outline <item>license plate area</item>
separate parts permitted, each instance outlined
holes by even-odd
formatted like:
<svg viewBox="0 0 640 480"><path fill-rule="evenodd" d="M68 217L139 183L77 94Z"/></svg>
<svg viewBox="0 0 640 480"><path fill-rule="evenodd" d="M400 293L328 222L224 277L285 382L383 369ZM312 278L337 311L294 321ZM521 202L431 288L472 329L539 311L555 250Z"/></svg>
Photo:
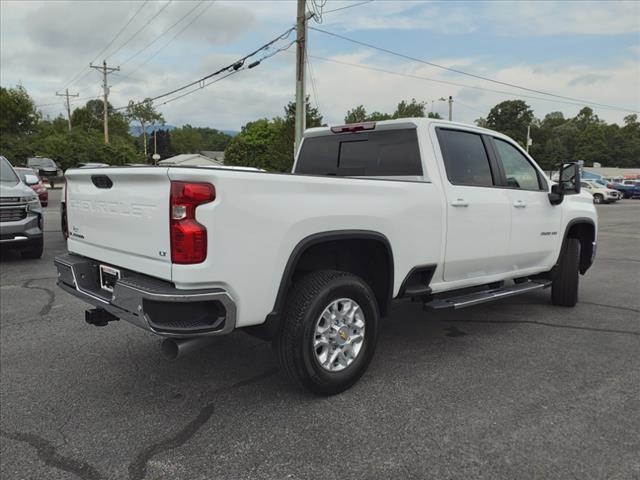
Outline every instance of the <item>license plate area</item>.
<svg viewBox="0 0 640 480"><path fill-rule="evenodd" d="M106 265L101 264L99 267L100 287L104 290L113 293L113 290L116 283L121 277L120 270Z"/></svg>

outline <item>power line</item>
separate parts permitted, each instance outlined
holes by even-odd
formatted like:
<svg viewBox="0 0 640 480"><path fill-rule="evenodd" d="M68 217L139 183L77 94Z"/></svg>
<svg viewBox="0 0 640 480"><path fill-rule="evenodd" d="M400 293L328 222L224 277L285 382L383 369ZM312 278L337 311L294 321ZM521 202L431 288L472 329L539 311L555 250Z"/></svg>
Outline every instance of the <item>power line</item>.
<svg viewBox="0 0 640 480"><path fill-rule="evenodd" d="M367 0L361 2L337 8L330 10L325 11L324 13L330 13L347 9L367 4L373 2L373 0Z"/></svg>
<svg viewBox="0 0 640 480"><path fill-rule="evenodd" d="M246 60L262 51L269 49L275 43L288 37L295 27L291 27L280 35L271 40L252 52L248 54L236 61L226 66L221 68L214 72L187 84L162 94L146 99L142 102L139 102L133 105L139 105L149 100L154 101L174 94L198 84L203 88L207 80L226 71L233 70L238 70L243 67ZM286 48L277 50L252 63L246 68L252 68L258 65L261 61L274 55L280 51L287 50L295 41L289 44ZM114 109L119 110L128 108L128 105Z"/></svg>
<svg viewBox="0 0 640 480"><path fill-rule="evenodd" d="M101 95L96 95L98 96L93 96L81 97L73 99L70 99L70 103L76 103L83 100L101 98ZM53 106L58 105L58 106L63 104L59 102L60 101L56 102L43 104L37 104L33 106L36 108L46 107Z"/></svg>
<svg viewBox="0 0 640 480"><path fill-rule="evenodd" d="M198 3L179 19L157 36L150 42L145 46L137 52L125 60L121 65L125 65L151 46L154 43L161 38L171 30L177 25L185 18L203 4L206 0L202 0ZM200 15L206 11L209 7L213 5L213 1L203 10Z"/></svg>
<svg viewBox="0 0 640 480"><path fill-rule="evenodd" d="M460 74L502 85L548 96L596 106L613 109L622 110L635 113L640 113L640 112L620 107L592 102L576 98L559 95L514 84L509 83L448 67L397 52L381 47L347 37L315 27L310 26L309 29L353 43L362 46L412 61Z"/></svg>
<svg viewBox="0 0 640 480"><path fill-rule="evenodd" d="M122 28L118 32L113 38L95 57L92 63L97 61L102 54L106 52L115 41L122 33L131 23L136 16L140 13L149 0L145 0Z"/></svg>
<svg viewBox="0 0 640 480"><path fill-rule="evenodd" d="M313 70L310 59L308 54L309 53L305 51L305 56L307 64L309 68L310 77L312 89L314 95L314 99L316 104L316 108L320 111L320 106L318 93L315 82Z"/></svg>
<svg viewBox="0 0 640 480"><path fill-rule="evenodd" d="M212 5L213 7L213 2L211 2L201 11L194 18L175 34L156 51L149 57L128 74L122 77L117 83L120 83L128 78L129 78L147 64L179 36L189 27L205 13ZM175 25L195 10L195 8L199 7L203 2L202 1L198 4L177 22L173 25ZM166 31L170 30L173 26L168 30Z"/></svg>
<svg viewBox="0 0 640 480"><path fill-rule="evenodd" d="M114 42L130 24L134 19L140 12L145 5L149 0L145 0L125 24L111 40L95 57L90 63L95 62ZM86 77L91 70L85 72L85 68L82 68L79 72L74 75L70 81L66 83L63 89L67 88L81 79ZM78 77L84 72L86 73L82 77Z"/></svg>
<svg viewBox="0 0 640 480"><path fill-rule="evenodd" d="M635 113L634 110L611 106L603 106L589 102L584 102L580 103L524 94L506 91L449 81L389 70L369 66L360 64L342 61L314 55L309 55L309 57L323 61L349 66L366 70L373 71L431 82L473 89L495 93L512 97L527 98L543 101L578 106L584 106L585 104L597 105L601 108Z"/></svg>
<svg viewBox="0 0 640 480"><path fill-rule="evenodd" d="M456 97L456 99L455 103L463 107L481 114L481 115L485 115L486 113L486 111L481 110L477 108L471 106L467 104L462 102L458 99Z"/></svg>
<svg viewBox="0 0 640 480"><path fill-rule="evenodd" d="M141 32L145 29L171 4L173 0L168 0L148 21L131 36L118 48L108 56L105 60L111 58L119 52L132 40Z"/></svg>
<svg viewBox="0 0 640 480"><path fill-rule="evenodd" d="M256 61L253 62L247 66L243 66L235 71L235 69L223 76L207 83L202 84L196 88L188 91L176 97L171 98L157 105L162 106L201 90L211 85L245 70L254 68L260 64L265 60L272 57L277 54L290 48L295 42L294 40L287 45L265 55Z"/></svg>

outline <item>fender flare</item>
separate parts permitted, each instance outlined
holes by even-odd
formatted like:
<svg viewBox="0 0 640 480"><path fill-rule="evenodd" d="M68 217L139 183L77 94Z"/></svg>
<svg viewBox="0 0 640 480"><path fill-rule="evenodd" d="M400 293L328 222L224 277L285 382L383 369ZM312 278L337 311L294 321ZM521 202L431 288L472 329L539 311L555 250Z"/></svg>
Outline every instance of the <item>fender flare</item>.
<svg viewBox="0 0 640 480"><path fill-rule="evenodd" d="M382 244L386 248L388 259L389 277L389 284L387 296L387 302L391 301L393 295L394 281L394 264L393 251L390 243L387 237L383 234L379 232L366 230L335 230L323 232L315 233L304 238L296 245L291 253L283 271L280 283L272 311L266 317L265 324L277 324L282 312L287 293L292 285L293 275L297 265L302 256L310 247L327 242L343 240L373 240Z"/></svg>

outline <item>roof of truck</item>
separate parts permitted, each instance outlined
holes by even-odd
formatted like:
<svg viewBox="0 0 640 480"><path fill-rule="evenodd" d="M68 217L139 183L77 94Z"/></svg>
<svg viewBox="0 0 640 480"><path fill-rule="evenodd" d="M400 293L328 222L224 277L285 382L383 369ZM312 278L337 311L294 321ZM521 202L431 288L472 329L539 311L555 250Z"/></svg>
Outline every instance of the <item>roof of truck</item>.
<svg viewBox="0 0 640 480"><path fill-rule="evenodd" d="M405 118L389 120L366 122L362 122L351 124L331 124L327 126L310 128L306 130L304 136L309 137L332 134L331 129L333 127L349 125L367 124L371 123L375 124L375 130L391 130L418 127L418 126L427 127L431 124L437 124L441 126L462 127L480 132L491 133L489 134L504 136L498 132L477 126L477 125L440 119L421 117L412 117L410 118Z"/></svg>

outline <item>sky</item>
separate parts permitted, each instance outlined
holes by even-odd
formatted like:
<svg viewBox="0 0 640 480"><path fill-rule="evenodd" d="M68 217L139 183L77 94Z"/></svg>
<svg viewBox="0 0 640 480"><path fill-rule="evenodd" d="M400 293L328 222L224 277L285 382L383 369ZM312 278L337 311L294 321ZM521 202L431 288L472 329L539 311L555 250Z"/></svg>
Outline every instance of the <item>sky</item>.
<svg viewBox="0 0 640 480"><path fill-rule="evenodd" d="M309 20L310 26L399 53L411 60L360 45L311 29L308 35L307 93L328 124L341 124L347 110L363 104L368 111L392 112L399 101L414 98L446 118L448 105L439 99L453 97L453 120L471 123L501 101L522 98L540 119L553 110L573 117L587 101L618 108L591 106L601 119L622 124L624 116L640 109L640 2L552 2L498 1L494 2L352 1L315 1L323 16ZM102 92L101 74L89 68L91 61L121 68L109 76L110 102L116 107L165 93L226 66L285 32L296 23L295 1L211 1L207 0L117 1L0 1L0 85L8 88L22 83L46 117L65 113L64 98L54 96L66 88L80 96L71 104L74 109ZM295 49L293 32L253 58L284 49L254 68L243 71L163 105L172 95L156 102L168 124L202 126L238 131L248 121L282 115L284 105L295 97ZM529 89L525 90L442 69L429 63ZM579 100L559 99L545 93Z"/></svg>

